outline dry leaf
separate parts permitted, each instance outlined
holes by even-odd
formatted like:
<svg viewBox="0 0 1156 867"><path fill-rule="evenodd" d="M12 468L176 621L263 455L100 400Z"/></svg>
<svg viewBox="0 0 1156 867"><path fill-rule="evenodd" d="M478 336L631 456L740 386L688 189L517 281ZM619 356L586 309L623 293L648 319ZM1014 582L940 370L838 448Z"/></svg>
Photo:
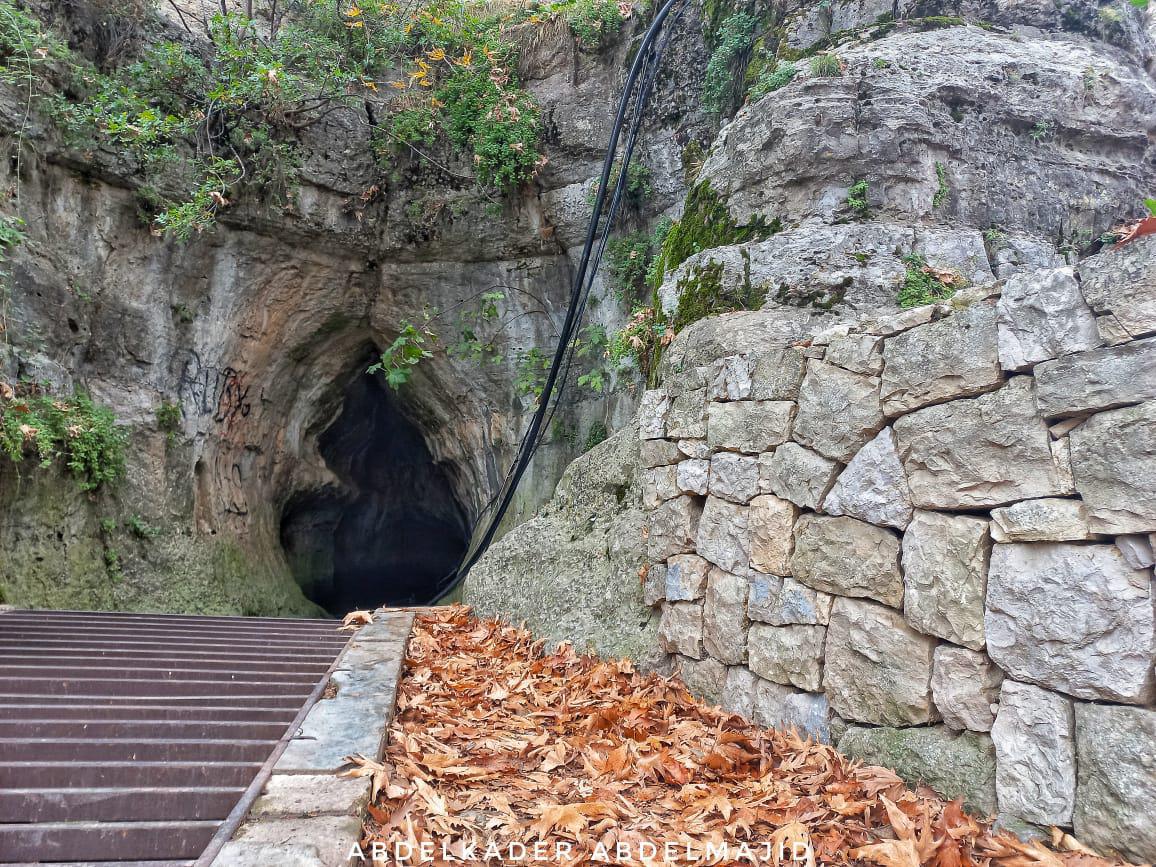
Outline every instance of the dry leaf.
<svg viewBox="0 0 1156 867"><path fill-rule="evenodd" d="M342 625L338 631L351 630L355 630L361 626L373 623L373 615L371 611L365 610L356 610L345 615L342 621Z"/></svg>

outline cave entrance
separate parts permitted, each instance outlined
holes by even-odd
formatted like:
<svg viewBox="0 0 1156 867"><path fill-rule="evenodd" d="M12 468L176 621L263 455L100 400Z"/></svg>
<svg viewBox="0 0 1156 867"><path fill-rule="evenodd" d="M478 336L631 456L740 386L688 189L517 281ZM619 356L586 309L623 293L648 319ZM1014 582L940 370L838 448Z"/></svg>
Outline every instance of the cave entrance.
<svg viewBox="0 0 1156 867"><path fill-rule="evenodd" d="M382 377L358 373L346 389L340 414L319 439L319 453L342 484L299 493L286 504L281 523L281 541L296 579L308 597L334 615L385 605L426 604L434 599L437 582L458 564L468 544L469 520L455 495L447 468L434 460L420 430L404 413Z"/></svg>

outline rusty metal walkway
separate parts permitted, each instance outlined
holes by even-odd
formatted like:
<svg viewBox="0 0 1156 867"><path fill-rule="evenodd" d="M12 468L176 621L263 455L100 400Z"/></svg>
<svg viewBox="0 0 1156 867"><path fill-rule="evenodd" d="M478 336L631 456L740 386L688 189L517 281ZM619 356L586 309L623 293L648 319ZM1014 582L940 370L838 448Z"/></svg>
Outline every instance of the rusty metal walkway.
<svg viewBox="0 0 1156 867"><path fill-rule="evenodd" d="M0 612L0 863L123 863L161 865L192 864L216 838L226 837L241 819L272 766L329 680L329 675L348 640L335 621L31 611Z"/></svg>

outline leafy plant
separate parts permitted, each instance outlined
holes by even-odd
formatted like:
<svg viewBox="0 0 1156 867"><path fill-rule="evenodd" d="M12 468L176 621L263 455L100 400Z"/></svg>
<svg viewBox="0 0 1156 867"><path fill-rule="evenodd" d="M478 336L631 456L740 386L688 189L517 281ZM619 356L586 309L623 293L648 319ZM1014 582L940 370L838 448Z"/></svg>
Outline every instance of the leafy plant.
<svg viewBox="0 0 1156 867"><path fill-rule="evenodd" d="M758 76L749 93L750 100L756 100L789 84L800 73L797 67L792 63L784 61L779 61L774 64L763 69Z"/></svg>
<svg viewBox="0 0 1156 867"><path fill-rule="evenodd" d="M733 67L735 60L751 46L759 20L744 12L736 12L722 21L716 34L716 45L705 69L702 100L704 108L718 115L725 109L727 100L734 86L736 71Z"/></svg>
<svg viewBox="0 0 1156 867"><path fill-rule="evenodd" d="M151 539L162 535L163 530L148 523L138 515L133 514L124 521L125 528L134 536L140 539Z"/></svg>
<svg viewBox="0 0 1156 867"><path fill-rule="evenodd" d="M158 429L166 433L167 441L172 442L180 428L182 415L181 406L177 403L163 400L158 407L156 413L156 420Z"/></svg>
<svg viewBox="0 0 1156 867"><path fill-rule="evenodd" d="M607 269L616 290L623 295L639 292L645 288L647 275L653 256L653 252L650 235L644 232L637 232L614 238L607 245L606 254Z"/></svg>
<svg viewBox="0 0 1156 867"><path fill-rule="evenodd" d="M947 180L946 168L942 162L936 162L935 167L937 182L937 188L933 198L933 208L937 209L945 203L950 193L950 187Z"/></svg>
<svg viewBox="0 0 1156 867"><path fill-rule="evenodd" d="M898 293L898 305L904 309L922 306L950 298L956 292L956 286L949 284L948 280L954 284L958 278L931 268L922 255L912 253L901 258L906 267L904 278Z"/></svg>
<svg viewBox="0 0 1156 867"><path fill-rule="evenodd" d="M1053 136L1055 129L1055 124L1049 121L1042 120L1037 122L1033 128L1029 133L1029 137L1036 143L1039 144Z"/></svg>
<svg viewBox="0 0 1156 867"><path fill-rule="evenodd" d="M535 347L518 352L514 388L516 393L521 396L527 396L531 395L536 399L540 396L545 386L546 377L552 362L552 357Z"/></svg>
<svg viewBox="0 0 1156 867"><path fill-rule="evenodd" d="M399 335L381 354L379 359L366 370L371 375L380 372L385 372L386 381L390 388L396 390L409 381L412 376L414 367L424 359L432 357L433 353L426 347L427 342L436 338L432 331L418 328L408 321L402 321Z"/></svg>
<svg viewBox="0 0 1156 867"><path fill-rule="evenodd" d="M588 430L584 445L584 451L589 451L607 439L609 434L606 424L603 421L597 420L592 422Z"/></svg>
<svg viewBox="0 0 1156 867"><path fill-rule="evenodd" d="M837 55L828 53L814 55L810 60L810 71L812 76L821 78L834 77L838 77L842 75L843 68L842 64Z"/></svg>
<svg viewBox="0 0 1156 867"><path fill-rule="evenodd" d="M618 0L576 0L562 7L561 15L583 48L593 51L602 47L619 31L623 18Z"/></svg>
<svg viewBox="0 0 1156 867"><path fill-rule="evenodd" d="M661 307L653 306L635 308L626 326L612 336L608 348L609 359L619 365L628 359L633 359L644 381L650 386L655 382L662 351L675 335Z"/></svg>
<svg viewBox="0 0 1156 867"><path fill-rule="evenodd" d="M870 212L868 200L869 187L868 180L860 179L849 188L846 203L848 207L857 218L864 219L869 216Z"/></svg>

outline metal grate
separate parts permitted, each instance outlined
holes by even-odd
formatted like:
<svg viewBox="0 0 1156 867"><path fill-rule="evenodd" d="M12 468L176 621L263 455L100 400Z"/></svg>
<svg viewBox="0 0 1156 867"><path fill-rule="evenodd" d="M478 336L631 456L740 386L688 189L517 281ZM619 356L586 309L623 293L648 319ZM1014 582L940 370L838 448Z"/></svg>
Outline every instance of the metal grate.
<svg viewBox="0 0 1156 867"><path fill-rule="evenodd" d="M237 821L249 804L241 801L260 789L257 777L296 730L298 722L322 690L349 637L336 631L336 621L65 612L13 611L0 614L0 864L110 862L161 865L192 864L227 821Z"/></svg>

